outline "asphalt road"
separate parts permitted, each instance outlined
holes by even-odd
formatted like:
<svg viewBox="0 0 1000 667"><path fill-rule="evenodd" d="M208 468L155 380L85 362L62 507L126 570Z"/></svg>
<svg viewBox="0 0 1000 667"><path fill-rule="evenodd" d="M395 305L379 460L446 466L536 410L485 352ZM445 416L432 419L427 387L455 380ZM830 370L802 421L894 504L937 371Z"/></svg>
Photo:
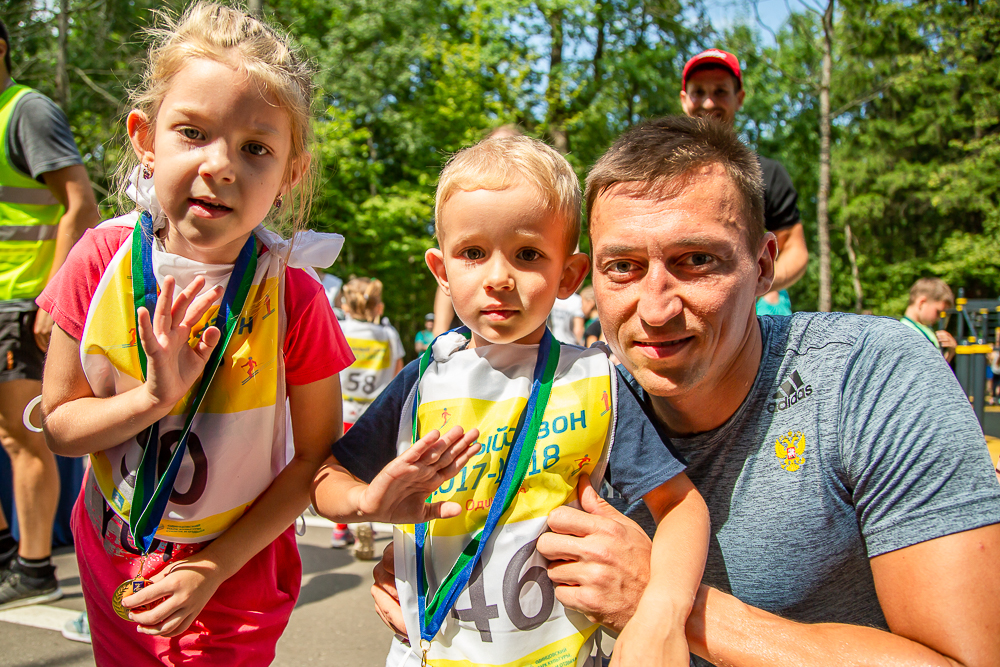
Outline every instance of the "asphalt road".
<svg viewBox="0 0 1000 667"><path fill-rule="evenodd" d="M383 666L392 634L382 623L377 615L369 592L373 562L356 562L349 551L329 549L330 528L310 525L305 536L298 539L303 565L303 584L299 600L284 634L278 643L274 665L284 667L303 665L344 665ZM57 630L34 627L22 624L27 622L54 627L84 608L75 555L70 550L60 550L54 557L65 598L42 608L30 607L0 613L0 667L91 667L95 664L90 645L65 640ZM376 542L376 551L379 555L391 536L382 531Z"/></svg>

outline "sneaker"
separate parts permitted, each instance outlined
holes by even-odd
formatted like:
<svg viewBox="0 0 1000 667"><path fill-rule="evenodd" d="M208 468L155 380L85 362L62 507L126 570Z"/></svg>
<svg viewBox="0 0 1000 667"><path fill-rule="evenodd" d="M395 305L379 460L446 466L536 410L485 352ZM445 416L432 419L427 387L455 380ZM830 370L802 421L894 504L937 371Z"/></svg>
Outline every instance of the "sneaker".
<svg viewBox="0 0 1000 667"><path fill-rule="evenodd" d="M91 644L92 643L87 612L81 612L77 618L67 621L62 630L62 635L68 640Z"/></svg>
<svg viewBox="0 0 1000 667"><path fill-rule="evenodd" d="M370 523L361 523L357 529L357 543L353 552L356 559L361 560L372 560L374 557L374 547L373 530Z"/></svg>
<svg viewBox="0 0 1000 667"><path fill-rule="evenodd" d="M0 611L29 605L49 602L57 600L63 597L63 593L53 572L49 577L37 578L31 577L19 570L16 564L9 569L6 577L0 584Z"/></svg>
<svg viewBox="0 0 1000 667"><path fill-rule="evenodd" d="M355 537L348 528L342 529L334 528L331 539L331 547L333 548L342 549L355 543Z"/></svg>

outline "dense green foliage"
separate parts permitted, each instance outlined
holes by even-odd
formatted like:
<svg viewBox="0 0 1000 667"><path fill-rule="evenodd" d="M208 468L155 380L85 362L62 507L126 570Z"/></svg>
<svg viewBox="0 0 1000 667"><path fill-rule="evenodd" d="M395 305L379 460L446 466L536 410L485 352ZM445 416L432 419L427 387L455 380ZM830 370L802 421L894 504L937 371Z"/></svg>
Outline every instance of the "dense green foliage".
<svg viewBox="0 0 1000 667"><path fill-rule="evenodd" d="M563 149L581 176L622 130L647 117L678 112L679 73L686 58L707 46L729 47L744 59L747 96L739 127L753 147L785 163L800 193L800 208L814 256L818 152L819 20L808 9L793 15L773 38L752 24L715 32L697 0L485 0L475 3L405 0L388 3L372 0L279 0L264 2L266 15L293 35L317 65L316 155L321 175L311 227L345 234L348 243L333 270L340 276L367 275L383 279L388 313L408 344L432 303L433 283L423 264L423 252L433 244L433 186L447 156L508 122ZM909 284L920 275L938 275L975 297L1000 294L1000 96L1000 10L995 3L932 1L847 1L837 4L832 92L834 115L831 211L834 308L853 309L854 301L843 231L848 223L855 236L865 309L887 314L901 313ZM3 16L12 33L15 78L40 89L65 107L106 213L113 212L113 175L124 144L123 112L127 109L127 88L137 80L144 44L141 31L152 19L149 0L69 0L66 52L68 95L57 88L59 3L7 0ZM816 261L791 292L796 309L816 308Z"/></svg>

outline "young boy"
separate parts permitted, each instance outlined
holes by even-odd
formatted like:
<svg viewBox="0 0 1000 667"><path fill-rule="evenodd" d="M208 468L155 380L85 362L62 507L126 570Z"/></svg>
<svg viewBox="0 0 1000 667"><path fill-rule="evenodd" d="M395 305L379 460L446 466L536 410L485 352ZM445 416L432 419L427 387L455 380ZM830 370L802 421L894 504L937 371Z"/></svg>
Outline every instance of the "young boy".
<svg viewBox="0 0 1000 667"><path fill-rule="evenodd" d="M617 663L689 665L684 626L703 572L709 533L707 508L603 350L558 345L544 325L556 298L573 294L587 273L589 259L578 251L580 197L579 182L565 158L536 140L518 137L486 140L455 155L442 172L436 200L436 233L440 248L427 251L425 260L466 327L440 336L421 359L408 365L338 444L314 483L314 503L320 513L335 520L386 520L398 524L429 521L425 524L398 526L394 535L397 584L412 652L400 663L401 645L395 645L388 664L479 665L600 665L598 625L559 603L534 542L546 530L548 513L562 504L576 504L579 479L599 487L609 460L612 484L627 498L643 497L661 526L654 541L651 581L634 620L624 630L615 649ZM665 589L659 584L669 578L676 584Z"/></svg>

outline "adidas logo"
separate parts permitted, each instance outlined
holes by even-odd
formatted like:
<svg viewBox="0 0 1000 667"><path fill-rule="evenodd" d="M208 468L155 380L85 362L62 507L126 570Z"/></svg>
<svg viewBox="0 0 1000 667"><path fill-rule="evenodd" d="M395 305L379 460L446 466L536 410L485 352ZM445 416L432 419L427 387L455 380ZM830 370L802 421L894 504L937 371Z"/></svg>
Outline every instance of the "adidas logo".
<svg viewBox="0 0 1000 667"><path fill-rule="evenodd" d="M768 404L767 408L769 412L782 411L791 407L810 396L813 392L811 385L806 385L797 371L794 371L780 386L777 392L773 394L772 398L774 402Z"/></svg>

